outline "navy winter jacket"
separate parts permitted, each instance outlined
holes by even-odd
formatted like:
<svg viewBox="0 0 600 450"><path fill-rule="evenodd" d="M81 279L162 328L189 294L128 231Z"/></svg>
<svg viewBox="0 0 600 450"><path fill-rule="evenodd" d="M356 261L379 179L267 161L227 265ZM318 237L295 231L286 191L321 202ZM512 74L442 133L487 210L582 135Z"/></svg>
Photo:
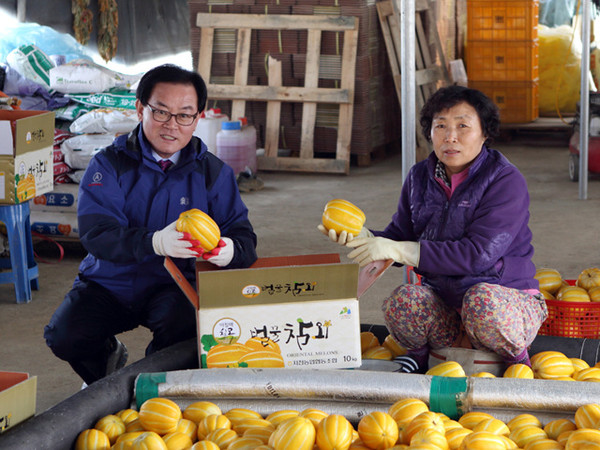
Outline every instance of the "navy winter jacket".
<svg viewBox="0 0 600 450"><path fill-rule="evenodd" d="M81 242L89 253L82 262L79 269L82 276L103 285L125 304L132 304L142 300L145 294L161 284L173 283L173 279L163 266L164 257L154 254L151 235L176 220L182 212L192 208L200 209L210 215L220 227L222 236L231 238L235 246L234 258L227 268L249 267L256 259L256 236L248 219L248 211L240 197L234 174L230 167L208 151L204 143L195 136L182 151L178 163L167 172L163 172L152 155L150 145L144 136L141 124L128 135L116 138L112 145L104 149L93 157L80 183L78 203L78 219ZM195 286L195 260L172 258L189 281Z"/></svg>
<svg viewBox="0 0 600 450"><path fill-rule="evenodd" d="M434 289L449 306L460 307L465 293L469 287L482 282L500 285L521 290L538 289L532 257L534 252L531 242L532 234L528 226L529 216L529 196L525 178L500 152L484 147L471 166L467 178L456 188L450 200L434 176L437 159L433 151L428 158L412 167L403 186L397 211L384 231L373 233L398 241L420 241L420 262L415 271L423 277L422 283Z"/></svg>

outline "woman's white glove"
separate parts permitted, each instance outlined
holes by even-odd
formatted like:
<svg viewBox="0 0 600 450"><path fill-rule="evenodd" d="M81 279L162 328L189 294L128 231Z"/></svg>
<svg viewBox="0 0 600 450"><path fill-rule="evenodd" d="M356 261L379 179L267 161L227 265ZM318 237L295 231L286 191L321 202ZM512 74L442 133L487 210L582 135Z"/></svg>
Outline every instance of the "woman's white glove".
<svg viewBox="0 0 600 450"><path fill-rule="evenodd" d="M391 259L398 263L415 267L418 267L420 255L420 245L418 242L406 241L396 241L382 237L369 237L365 238L357 238L346 244L349 247L355 248L347 255L362 267L374 261Z"/></svg>
<svg viewBox="0 0 600 450"><path fill-rule="evenodd" d="M152 237L152 243L154 251L157 255L174 257L179 258L195 258L200 255L198 250L202 251L203 250L193 246L192 242L185 238L184 233L176 230L176 220L163 229L154 233Z"/></svg>
<svg viewBox="0 0 600 450"><path fill-rule="evenodd" d="M366 228L364 226L356 237L351 233L347 233L346 231L342 231L338 236L334 229L327 230L321 223L317 227L324 235L328 236L331 241L337 243L341 245L345 245L349 242L356 238L368 237L372 237L374 235Z"/></svg>
<svg viewBox="0 0 600 450"><path fill-rule="evenodd" d="M203 259L207 261L220 267L226 266L232 261L234 254L234 244L231 239L227 237L223 237L215 248L209 252L205 252L202 256Z"/></svg>

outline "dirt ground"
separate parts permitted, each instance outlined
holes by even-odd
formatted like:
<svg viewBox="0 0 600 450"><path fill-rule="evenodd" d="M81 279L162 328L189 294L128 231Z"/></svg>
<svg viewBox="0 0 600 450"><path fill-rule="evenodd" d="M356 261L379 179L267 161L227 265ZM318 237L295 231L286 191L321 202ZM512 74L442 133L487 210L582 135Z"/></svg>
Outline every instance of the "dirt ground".
<svg viewBox="0 0 600 450"><path fill-rule="evenodd" d="M390 154L366 167L352 166L349 176L276 172L259 174L265 183L264 190L242 194L258 237L258 256L276 256L341 252L342 260L347 262L346 251L331 243L316 230L325 203L331 198L346 198L361 207L367 215L367 226L373 229L385 228L396 207L401 185L401 154ZM588 267L600 266L600 176L590 175L587 200L578 199L578 185L568 179L568 151L563 137L544 136L526 139L520 138L495 145L521 170L527 179L531 197L531 227L534 239L536 265L557 268L565 278L576 278L580 271ZM42 412L77 392L81 387L81 381L66 363L53 356L43 340L43 328L71 285L84 252L78 244L64 243L65 257L61 262L39 263L40 290L34 292L32 302L16 305L12 285L0 285L0 370L27 372L38 377L37 414ZM401 271L392 268L360 300L361 323L383 323L380 307L383 298L401 281ZM150 338L148 330L140 328L119 336L129 349L130 362L140 359ZM57 249L52 244L38 243L36 249L45 259L56 261Z"/></svg>

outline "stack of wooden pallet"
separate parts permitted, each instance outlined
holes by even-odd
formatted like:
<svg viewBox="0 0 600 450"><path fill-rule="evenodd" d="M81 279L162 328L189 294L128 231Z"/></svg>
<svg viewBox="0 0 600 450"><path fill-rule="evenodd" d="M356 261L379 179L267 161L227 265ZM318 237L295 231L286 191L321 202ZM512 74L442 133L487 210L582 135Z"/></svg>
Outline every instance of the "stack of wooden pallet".
<svg viewBox="0 0 600 450"><path fill-rule="evenodd" d="M468 0L467 5L467 28L466 61L469 86L480 90L490 97L499 107L502 122L509 123L531 122L538 118L538 59L539 45L537 35L539 0Z"/></svg>
<svg viewBox="0 0 600 450"><path fill-rule="evenodd" d="M201 29L197 24L197 14L229 14L313 16L322 15L358 18L358 30L356 63L350 70L354 71L351 135L349 139L351 154L356 156L357 165L369 165L376 152L399 146L400 130L400 108L394 93L394 83L379 25L375 0L243 0L189 0L191 28L191 48L195 66L201 72L198 57L201 44ZM310 35L306 30L288 29L257 29L250 37L247 85L269 86L268 57L275 58L281 65L281 86L306 86L306 68ZM320 88L340 88L342 76L344 32L323 30L320 37L321 42L316 85ZM236 61L237 34L235 29L215 29L210 82L220 84L234 84ZM339 143L339 105L319 102L316 106L314 133L314 155L323 156L334 154ZM304 105L298 102L280 102L280 127L278 148L298 155L302 146ZM245 101L245 114L258 131L259 145L265 146L268 101ZM217 105L230 116L231 102L218 100Z"/></svg>

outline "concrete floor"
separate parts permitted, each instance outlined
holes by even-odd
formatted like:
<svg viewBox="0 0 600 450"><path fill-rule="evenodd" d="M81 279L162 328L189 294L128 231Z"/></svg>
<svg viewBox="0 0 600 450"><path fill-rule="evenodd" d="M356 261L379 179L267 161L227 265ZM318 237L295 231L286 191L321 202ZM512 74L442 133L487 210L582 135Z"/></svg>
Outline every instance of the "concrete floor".
<svg viewBox="0 0 600 450"><path fill-rule="evenodd" d="M382 229L387 224L396 207L401 185L401 155L393 154L374 162L370 167L352 167L349 176L289 173L259 173L266 186L260 191L242 195L250 211L250 217L258 236L258 256L274 256L342 252L342 261L347 261L347 251L330 242L316 230L325 203L332 198L347 198L365 211L369 228ZM524 174L528 182L531 196L531 227L534 239L536 265L554 267L566 278L575 278L583 268L600 265L600 175L590 175L587 200L578 200L578 184L569 181L567 165L568 152L563 136L556 139L535 137L526 141L521 138L496 145ZM81 386L81 381L64 362L53 356L43 341L43 328L71 285L83 254L79 244L65 244L66 253L63 260L56 264L40 263L40 290L34 292L32 301L27 304L15 304L12 285L0 285L0 370L27 372L38 377L37 408L38 414L77 392ZM381 300L398 284L401 271L391 268L361 299L361 323L383 323L380 308ZM128 347L131 362L140 359L150 338L148 330L140 328L119 336ZM36 244L36 250L49 260L56 256L56 250L51 246Z"/></svg>

